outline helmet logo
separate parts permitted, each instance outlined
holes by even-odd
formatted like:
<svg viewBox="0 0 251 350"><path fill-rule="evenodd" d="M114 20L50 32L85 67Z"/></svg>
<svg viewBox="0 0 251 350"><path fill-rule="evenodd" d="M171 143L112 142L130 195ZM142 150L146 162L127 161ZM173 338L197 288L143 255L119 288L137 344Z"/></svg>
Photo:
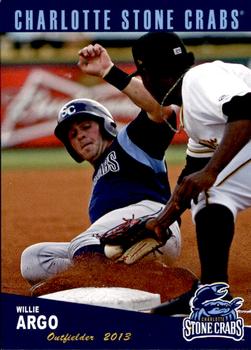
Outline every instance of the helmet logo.
<svg viewBox="0 0 251 350"><path fill-rule="evenodd" d="M65 117L67 115L71 115L75 113L76 113L76 109L74 105L69 105L71 106L65 106L62 111L61 114L62 117Z"/></svg>

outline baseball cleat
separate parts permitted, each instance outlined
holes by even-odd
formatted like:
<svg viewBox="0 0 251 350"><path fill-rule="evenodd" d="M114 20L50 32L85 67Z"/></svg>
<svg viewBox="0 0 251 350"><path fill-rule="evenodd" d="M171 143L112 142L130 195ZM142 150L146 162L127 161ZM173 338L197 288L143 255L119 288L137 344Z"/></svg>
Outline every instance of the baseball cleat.
<svg viewBox="0 0 251 350"><path fill-rule="evenodd" d="M170 316L185 316L189 315L191 311L190 306L190 301L191 299L194 295L199 286L199 281L196 281L193 285L191 289L183 294L177 297L159 305L151 310L151 314L156 314Z"/></svg>
<svg viewBox="0 0 251 350"><path fill-rule="evenodd" d="M233 299L232 295L224 288L226 284L224 282L223 284L219 283L215 286L211 285L202 285L198 279L194 283L191 289L183 294L162 304L152 309L151 312L152 314L156 314L169 316L184 317L188 316L191 312L191 300L193 297L193 307L199 308L203 306L203 302L207 300L213 300L224 296L224 300L228 300L229 301ZM197 290L204 286L208 288L202 291L202 290L196 293Z"/></svg>
<svg viewBox="0 0 251 350"><path fill-rule="evenodd" d="M30 292L31 296L37 296L39 288L44 285L45 285L46 281L41 281L37 283L30 288Z"/></svg>

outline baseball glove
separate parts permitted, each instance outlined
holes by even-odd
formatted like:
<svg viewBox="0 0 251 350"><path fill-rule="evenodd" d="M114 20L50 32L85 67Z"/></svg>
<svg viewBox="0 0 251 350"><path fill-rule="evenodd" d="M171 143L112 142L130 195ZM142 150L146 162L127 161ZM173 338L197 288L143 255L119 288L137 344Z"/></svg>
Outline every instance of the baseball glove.
<svg viewBox="0 0 251 350"><path fill-rule="evenodd" d="M172 233L170 229L161 230L158 234L153 230L155 219L154 217L145 216L140 218L123 219L125 222L117 226L108 231L99 238L101 243L104 247L104 250L107 257L111 258L112 254L108 253L108 246L111 252L112 250L117 253L113 256L119 261L122 261L128 264L131 264L137 261L146 255L156 250L165 244L167 240L171 237ZM151 227L151 229L146 228L146 225ZM151 221L152 225L148 225Z"/></svg>

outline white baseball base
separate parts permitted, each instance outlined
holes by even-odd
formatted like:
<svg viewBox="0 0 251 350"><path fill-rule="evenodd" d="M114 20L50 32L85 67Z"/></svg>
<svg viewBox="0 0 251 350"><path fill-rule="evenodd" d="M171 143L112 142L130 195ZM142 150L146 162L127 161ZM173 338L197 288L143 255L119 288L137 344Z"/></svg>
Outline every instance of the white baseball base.
<svg viewBox="0 0 251 350"><path fill-rule="evenodd" d="M76 288L52 293L40 296L42 298L61 301L78 303L120 309L135 311L147 311L161 303L160 296L159 294L155 294L139 290L127 288L113 287L96 288L94 287L86 287L84 288Z"/></svg>

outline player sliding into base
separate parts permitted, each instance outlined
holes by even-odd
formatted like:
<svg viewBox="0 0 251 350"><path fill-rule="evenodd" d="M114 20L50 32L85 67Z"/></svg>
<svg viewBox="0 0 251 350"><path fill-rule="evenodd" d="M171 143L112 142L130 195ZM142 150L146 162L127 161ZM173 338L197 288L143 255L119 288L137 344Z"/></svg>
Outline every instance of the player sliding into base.
<svg viewBox="0 0 251 350"><path fill-rule="evenodd" d="M55 134L62 142L73 159L78 162L88 161L94 167L92 194L90 200L89 211L91 223L90 227L69 242L48 242L38 243L26 248L21 257L21 274L30 284L34 285L49 278L71 266L77 257L90 252L97 252L129 264L133 263L159 247L165 262L172 262L179 256L181 243L180 238L180 229L177 220L165 230L166 236L161 243L157 240L146 235L125 245L110 245L101 242L102 237L119 225L126 228L134 224L137 219L148 216L153 217L159 214L170 197L170 187L168 181L166 164L164 158L165 152L173 137L176 126L176 115L172 107L162 108L147 91L140 80L130 76L114 66L106 50L100 45L91 45L79 51L79 67L85 73L103 78L128 95L131 100L141 108L139 115L121 131L117 132L116 125L110 112L102 105L95 101L87 99L77 99L70 101L62 107L59 113ZM168 125L164 120L168 118ZM157 256L153 252L152 257Z"/></svg>

